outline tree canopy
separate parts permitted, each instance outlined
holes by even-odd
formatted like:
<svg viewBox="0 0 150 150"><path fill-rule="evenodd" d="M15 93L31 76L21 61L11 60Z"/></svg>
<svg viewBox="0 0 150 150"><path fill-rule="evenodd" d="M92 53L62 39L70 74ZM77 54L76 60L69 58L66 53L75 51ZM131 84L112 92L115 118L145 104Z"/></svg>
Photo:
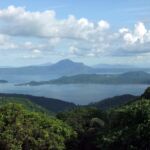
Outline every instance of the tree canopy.
<svg viewBox="0 0 150 150"><path fill-rule="evenodd" d="M10 103L0 108L0 141L1 149L6 150L31 150L29 149L36 150L61 150L65 149L65 142L66 142L71 138L77 135L76 134L66 123L65 123L53 117L49 117L43 114L29 111L24 109L21 105L12 103Z"/></svg>

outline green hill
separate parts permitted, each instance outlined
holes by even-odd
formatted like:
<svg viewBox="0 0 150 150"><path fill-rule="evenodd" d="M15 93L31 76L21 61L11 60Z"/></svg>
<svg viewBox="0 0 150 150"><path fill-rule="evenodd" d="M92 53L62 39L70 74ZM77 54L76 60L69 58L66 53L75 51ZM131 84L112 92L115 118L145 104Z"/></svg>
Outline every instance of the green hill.
<svg viewBox="0 0 150 150"><path fill-rule="evenodd" d="M146 89L144 93L143 93L141 97L146 99L150 99L150 87Z"/></svg>
<svg viewBox="0 0 150 150"><path fill-rule="evenodd" d="M106 110L117 107L121 106L128 103L129 102L131 102L137 99L139 97L132 95L128 94L124 94L126 95L117 96L105 99L94 103L91 103L87 106L92 106L98 108L102 110Z"/></svg>
<svg viewBox="0 0 150 150"><path fill-rule="evenodd" d="M14 97L8 96L10 97L6 96L0 96L0 106L2 106L10 103L14 104L12 103L19 104L20 104L26 109L33 112L39 112L44 113L51 114L53 113L44 108L39 105L36 105L38 104L32 102L29 100L25 98Z"/></svg>
<svg viewBox="0 0 150 150"><path fill-rule="evenodd" d="M50 98L35 96L30 95L18 94L8 94L0 93L0 97L10 98L10 96L13 100L13 97L16 101L16 98L19 102L24 103L24 100L28 101L26 100L28 100L33 103L38 105L39 106L40 106L51 112L55 113L63 111L74 108L75 106L76 108L76 105L72 103L63 101L61 100Z"/></svg>
<svg viewBox="0 0 150 150"><path fill-rule="evenodd" d="M129 72L121 74L80 74L72 76L64 76L57 79L55 79L47 81L32 81L27 83L19 84L18 86L26 85L35 86L47 84L91 84L89 83L94 84L149 84L150 82L150 74L142 71L135 71L133 72Z"/></svg>

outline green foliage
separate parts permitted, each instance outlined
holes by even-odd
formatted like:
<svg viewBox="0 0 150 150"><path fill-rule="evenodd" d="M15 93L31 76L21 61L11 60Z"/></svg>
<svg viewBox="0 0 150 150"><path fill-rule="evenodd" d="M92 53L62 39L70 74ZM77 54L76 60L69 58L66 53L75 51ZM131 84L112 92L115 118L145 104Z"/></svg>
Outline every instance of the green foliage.
<svg viewBox="0 0 150 150"><path fill-rule="evenodd" d="M2 97L6 99L7 99L11 98L15 100L17 99L18 102L21 103L19 102L24 103L22 102L27 100L42 107L43 109L44 107L46 111L47 110L51 112L56 113L70 109L76 107L76 105L72 103L63 101L61 100L50 98L43 97L37 96L28 95L20 94L8 94L0 93L0 97Z"/></svg>
<svg viewBox="0 0 150 150"><path fill-rule="evenodd" d="M143 95L141 97L146 99L150 99L150 87L148 87L145 91Z"/></svg>
<svg viewBox="0 0 150 150"><path fill-rule="evenodd" d="M70 111L59 113L57 116L57 118L62 120L66 122L68 124L73 127L73 128L78 134L78 135L77 139L75 139L66 146L68 146L68 150L88 150L86 149L94 150L96 145L95 145L94 141L96 140L96 136L95 136L97 131L103 131L104 129L105 123L104 119L106 118L105 114L100 110L96 108L92 107L79 107Z"/></svg>
<svg viewBox="0 0 150 150"><path fill-rule="evenodd" d="M148 100L139 100L139 101L132 103L132 104L121 107L120 108L111 110L108 114L109 116L109 127L107 131L101 136L97 136L97 143L99 143L97 147L108 150L128 150L133 149L137 150L150 149L150 142L149 144L150 138L150 101Z"/></svg>
<svg viewBox="0 0 150 150"><path fill-rule="evenodd" d="M100 118L98 117L104 118L104 113L100 110L96 108L92 107L87 108L81 107L80 107L73 109L73 110L60 113L57 114L57 118L62 120L69 124L71 126L79 133L81 133L81 134L89 129L91 120L94 118Z"/></svg>
<svg viewBox="0 0 150 150"><path fill-rule="evenodd" d="M44 108L39 105L36 105L38 104L32 102L29 100L25 98L17 97L15 97L11 96L13 97L9 96L11 97L0 96L0 106L6 105L6 104L10 103L14 103L21 104L22 106L30 111L35 112L39 112L47 114L52 114L51 112Z"/></svg>
<svg viewBox="0 0 150 150"><path fill-rule="evenodd" d="M150 142L149 144L150 138L150 101L142 99L143 100L138 100L131 103L127 105L110 110L104 113L94 108L80 108L72 110L73 111L58 114L57 117L68 123L69 125L73 127L78 134L78 139L69 144L71 145L68 150L98 150L102 149L107 150L131 150L129 149L139 150L150 149Z"/></svg>
<svg viewBox="0 0 150 150"><path fill-rule="evenodd" d="M94 103L90 103L89 106L92 106L98 108L102 110L107 110L109 109L118 107L130 102L134 101L135 100L139 97L128 94L124 94L126 95L117 96L109 98L102 100L99 101Z"/></svg>
<svg viewBox="0 0 150 150"><path fill-rule="evenodd" d="M14 104L10 103L0 108L0 140L1 148L4 150L26 150L30 149L35 150L61 150L65 149L65 143L73 137L76 136L75 132L66 124L53 117L49 117L43 114L29 111L24 109L21 105L17 104Z"/></svg>

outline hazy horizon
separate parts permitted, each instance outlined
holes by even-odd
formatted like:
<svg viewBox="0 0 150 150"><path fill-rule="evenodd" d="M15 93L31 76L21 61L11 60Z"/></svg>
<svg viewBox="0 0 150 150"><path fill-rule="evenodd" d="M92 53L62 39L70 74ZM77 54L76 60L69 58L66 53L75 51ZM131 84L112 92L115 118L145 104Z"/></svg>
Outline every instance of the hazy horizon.
<svg viewBox="0 0 150 150"><path fill-rule="evenodd" d="M94 67L98 67L100 65L105 67L109 67L109 66L111 67L116 66L116 67L118 66L123 67L138 68L138 67L140 68L144 68L146 67L141 65L139 66L131 64L129 64L121 63L123 64L119 63L98 63L98 62L95 64L91 64L85 63L81 61L77 61L72 59L67 58L69 59L65 58L65 59L61 59L56 61L50 62L37 63L33 64L25 65L11 65L11 64L7 66L1 66L0 64L0 68L4 68L15 67L21 67L36 66L48 66L53 65L62 61L67 61L67 60L71 61L75 63L82 63L87 66ZM147 68L149 68L148 66Z"/></svg>

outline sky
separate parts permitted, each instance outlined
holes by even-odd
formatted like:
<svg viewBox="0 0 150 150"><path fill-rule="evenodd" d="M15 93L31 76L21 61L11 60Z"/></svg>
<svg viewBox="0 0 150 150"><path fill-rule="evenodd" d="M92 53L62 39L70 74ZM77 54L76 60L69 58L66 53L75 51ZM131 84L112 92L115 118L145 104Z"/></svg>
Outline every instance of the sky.
<svg viewBox="0 0 150 150"><path fill-rule="evenodd" d="M8 0L0 0L0 66L23 66L39 64L50 62L54 63L59 60L68 58L75 61L83 62L89 65L100 64L125 64L141 66L150 66L150 0L128 0L124 1L116 0L52 0Z"/></svg>

